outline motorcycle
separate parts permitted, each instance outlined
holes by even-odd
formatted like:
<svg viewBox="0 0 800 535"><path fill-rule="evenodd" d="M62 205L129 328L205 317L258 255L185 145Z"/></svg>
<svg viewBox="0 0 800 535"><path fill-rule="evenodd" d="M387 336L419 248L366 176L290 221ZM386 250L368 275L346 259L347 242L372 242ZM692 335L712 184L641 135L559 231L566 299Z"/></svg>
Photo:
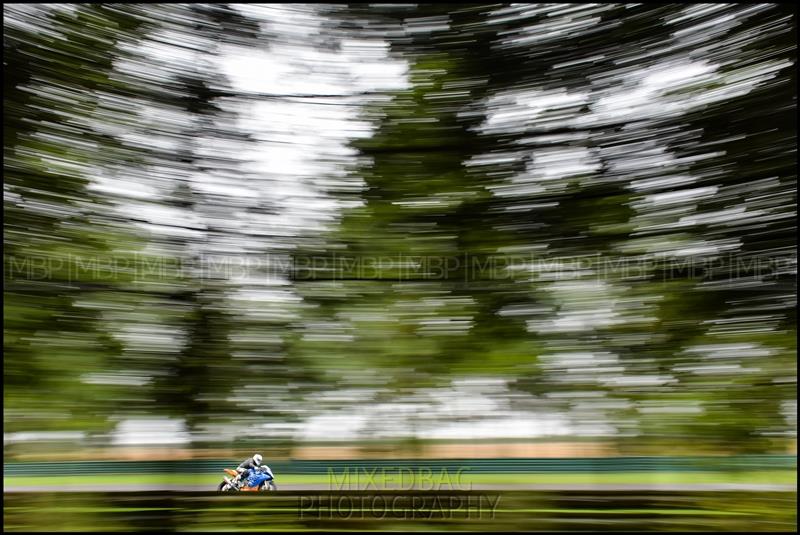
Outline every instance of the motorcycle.
<svg viewBox="0 0 800 535"><path fill-rule="evenodd" d="M271 470L266 466L262 466L257 468L251 469L246 479L237 481L234 479L239 475L236 470L224 469L225 472L233 478L224 477L222 482L218 485L217 492L237 492L241 491L248 492L277 491L277 486L274 482L274 476Z"/></svg>

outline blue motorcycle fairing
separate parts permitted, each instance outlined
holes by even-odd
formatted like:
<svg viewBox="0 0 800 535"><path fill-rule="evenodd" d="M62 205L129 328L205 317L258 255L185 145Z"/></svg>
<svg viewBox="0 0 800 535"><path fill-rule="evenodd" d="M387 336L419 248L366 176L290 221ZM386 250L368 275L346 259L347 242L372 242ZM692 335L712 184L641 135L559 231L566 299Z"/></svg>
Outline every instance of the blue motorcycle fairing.
<svg viewBox="0 0 800 535"><path fill-rule="evenodd" d="M259 487L262 483L271 481L274 479L268 472L260 470L252 470L248 477L245 484L249 487Z"/></svg>

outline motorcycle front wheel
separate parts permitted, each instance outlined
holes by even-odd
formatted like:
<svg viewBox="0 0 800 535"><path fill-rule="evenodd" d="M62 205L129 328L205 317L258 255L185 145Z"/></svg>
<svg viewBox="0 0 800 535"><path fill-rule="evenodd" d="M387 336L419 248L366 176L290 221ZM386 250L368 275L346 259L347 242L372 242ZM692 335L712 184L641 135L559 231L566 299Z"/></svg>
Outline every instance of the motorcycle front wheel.
<svg viewBox="0 0 800 535"><path fill-rule="evenodd" d="M218 486L217 491L220 492L230 491L230 487L227 482L223 481Z"/></svg>

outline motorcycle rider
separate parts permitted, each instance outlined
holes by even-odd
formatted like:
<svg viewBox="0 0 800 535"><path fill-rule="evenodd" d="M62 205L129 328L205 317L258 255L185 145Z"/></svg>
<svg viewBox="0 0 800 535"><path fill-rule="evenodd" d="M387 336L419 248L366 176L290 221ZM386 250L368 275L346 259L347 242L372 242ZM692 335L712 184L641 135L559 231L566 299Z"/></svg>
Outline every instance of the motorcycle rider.
<svg viewBox="0 0 800 535"><path fill-rule="evenodd" d="M251 457L244 460L237 468L238 475L231 481L237 486L242 479L246 479L250 475L250 470L255 469L260 467L262 462L262 456L257 453ZM271 471L267 466L266 468L271 474Z"/></svg>

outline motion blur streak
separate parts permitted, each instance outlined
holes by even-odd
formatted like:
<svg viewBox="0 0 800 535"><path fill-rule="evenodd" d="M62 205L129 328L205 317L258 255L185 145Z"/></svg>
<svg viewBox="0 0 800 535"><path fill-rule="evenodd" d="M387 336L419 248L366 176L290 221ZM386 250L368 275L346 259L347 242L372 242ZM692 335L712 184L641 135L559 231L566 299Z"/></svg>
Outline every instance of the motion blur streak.
<svg viewBox="0 0 800 535"><path fill-rule="evenodd" d="M9 461L210 458L238 462L259 450L268 461L285 459L579 457L658 455L796 455L796 14L790 4L4 4L4 460Z"/></svg>

